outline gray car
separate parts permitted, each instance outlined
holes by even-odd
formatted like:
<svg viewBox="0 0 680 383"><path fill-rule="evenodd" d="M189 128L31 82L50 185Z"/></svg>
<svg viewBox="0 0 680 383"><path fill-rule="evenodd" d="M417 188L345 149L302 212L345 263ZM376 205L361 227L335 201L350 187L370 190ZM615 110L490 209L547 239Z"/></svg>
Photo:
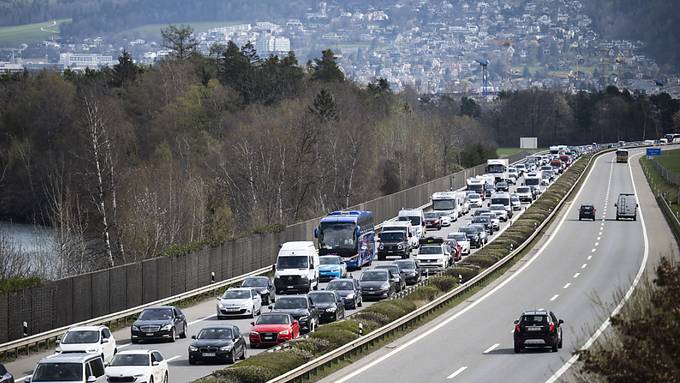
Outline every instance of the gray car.
<svg viewBox="0 0 680 383"><path fill-rule="evenodd" d="M346 309L355 309L363 305L363 301L360 284L356 279L350 278L334 279L326 285L326 290L338 292L343 299Z"/></svg>
<svg viewBox="0 0 680 383"><path fill-rule="evenodd" d="M396 292L402 291L406 286L405 278L400 269L399 266L393 263L394 264L380 265L375 267L375 269L386 269L390 271L395 285Z"/></svg>
<svg viewBox="0 0 680 383"><path fill-rule="evenodd" d="M262 305L268 305L274 302L276 297L274 284L270 278L266 276L252 276L244 279L240 287L248 287L254 290L260 294L262 301Z"/></svg>
<svg viewBox="0 0 680 383"><path fill-rule="evenodd" d="M363 272L360 278L361 291L363 299L383 299L391 297L394 293L395 289L394 281L389 270L381 269L378 270L374 269L370 269Z"/></svg>

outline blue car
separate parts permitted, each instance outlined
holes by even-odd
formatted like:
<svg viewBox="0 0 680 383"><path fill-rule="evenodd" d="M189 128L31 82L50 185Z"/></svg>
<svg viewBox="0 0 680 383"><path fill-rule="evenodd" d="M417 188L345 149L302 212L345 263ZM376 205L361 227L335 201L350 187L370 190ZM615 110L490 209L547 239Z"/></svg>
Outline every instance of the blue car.
<svg viewBox="0 0 680 383"><path fill-rule="evenodd" d="M344 278L347 274L347 267L343 260L340 256L329 255L327 256L322 256L318 259L320 259L319 275L320 280L325 281L331 280L337 278Z"/></svg>

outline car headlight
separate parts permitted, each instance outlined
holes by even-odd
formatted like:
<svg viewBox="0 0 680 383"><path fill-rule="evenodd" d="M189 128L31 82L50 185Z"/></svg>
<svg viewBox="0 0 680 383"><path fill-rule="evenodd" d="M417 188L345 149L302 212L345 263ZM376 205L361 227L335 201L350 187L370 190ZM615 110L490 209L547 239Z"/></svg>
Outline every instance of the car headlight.
<svg viewBox="0 0 680 383"><path fill-rule="evenodd" d="M191 345L189 347L189 351L196 352L194 351L198 351L198 347Z"/></svg>
<svg viewBox="0 0 680 383"><path fill-rule="evenodd" d="M328 312L335 312L336 310L335 308L331 307L328 308L327 307L325 311Z"/></svg>
<svg viewBox="0 0 680 383"><path fill-rule="evenodd" d="M290 331L288 330L282 330L284 331L280 331L279 334L282 335L289 335Z"/></svg>
<svg viewBox="0 0 680 383"><path fill-rule="evenodd" d="M61 347L59 346L58 345L55 349L56 354L57 353L61 353L62 351Z"/></svg>
<svg viewBox="0 0 680 383"><path fill-rule="evenodd" d="M255 331L251 331L250 334L252 336L259 336L259 333Z"/></svg>
<svg viewBox="0 0 680 383"><path fill-rule="evenodd" d="M402 250L404 248L403 244L399 243L401 244L398 244L397 248L400 250Z"/></svg>
<svg viewBox="0 0 680 383"><path fill-rule="evenodd" d="M384 245L382 244L380 244L379 247L380 250L383 250L384 249Z"/></svg>
<svg viewBox="0 0 680 383"><path fill-rule="evenodd" d="M268 290L264 289L262 290L260 290L259 293L261 295L268 294Z"/></svg>
<svg viewBox="0 0 680 383"><path fill-rule="evenodd" d="M231 351L232 347L232 345L227 345L229 346L224 346L219 349L221 351Z"/></svg>
<svg viewBox="0 0 680 383"><path fill-rule="evenodd" d="M87 353L98 353L99 350L96 348L89 348L91 349L87 349L86 352Z"/></svg>
<svg viewBox="0 0 680 383"><path fill-rule="evenodd" d="M173 324L171 323L163 326L162 326L161 330L165 331L169 331L173 328Z"/></svg>
<svg viewBox="0 0 680 383"><path fill-rule="evenodd" d="M139 331L139 327L135 325L133 325L132 328L133 331Z"/></svg>
<svg viewBox="0 0 680 383"><path fill-rule="evenodd" d="M390 288L390 284L387 282L385 282L385 283L381 285L381 289L388 289Z"/></svg>
<svg viewBox="0 0 680 383"><path fill-rule="evenodd" d="M224 309L224 306L222 302L218 301L217 305L220 309Z"/></svg>
<svg viewBox="0 0 680 383"><path fill-rule="evenodd" d="M351 293L347 295L346 298L347 299L354 299L355 295L352 293Z"/></svg>
<svg viewBox="0 0 680 383"><path fill-rule="evenodd" d="M300 276L300 279L303 280L307 280L308 278L308 276L307 275L304 275Z"/></svg>

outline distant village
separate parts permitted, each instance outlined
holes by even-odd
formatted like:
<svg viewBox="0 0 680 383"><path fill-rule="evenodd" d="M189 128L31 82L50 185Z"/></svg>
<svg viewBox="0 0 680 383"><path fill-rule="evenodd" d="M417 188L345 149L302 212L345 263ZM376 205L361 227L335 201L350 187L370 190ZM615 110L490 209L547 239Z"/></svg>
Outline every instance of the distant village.
<svg viewBox="0 0 680 383"><path fill-rule="evenodd" d="M260 57L286 54L293 49L302 64L319 55L322 50L332 48L347 77L363 85L380 77L387 79L394 91L410 88L421 94L468 94L492 97L502 91L520 90L533 87L559 89L570 92L599 90L610 84L651 94L663 91L680 98L680 78L679 74L663 73L653 59L642 54L643 43L638 41L606 41L592 29L592 20L585 14L581 0L539 0L527 2L519 8L505 1L414 2L407 5L396 2L387 9L378 9L365 5L352 9L329 0L301 14L299 19L231 23L195 33L203 53L208 54L213 44L225 44L230 40L241 46L251 41ZM0 58L0 73L42 70L81 70L113 65L122 51L127 50L139 64L153 64L170 53L160 42L142 39L110 39L106 37L94 37L76 41L45 41L34 46L23 46Z"/></svg>

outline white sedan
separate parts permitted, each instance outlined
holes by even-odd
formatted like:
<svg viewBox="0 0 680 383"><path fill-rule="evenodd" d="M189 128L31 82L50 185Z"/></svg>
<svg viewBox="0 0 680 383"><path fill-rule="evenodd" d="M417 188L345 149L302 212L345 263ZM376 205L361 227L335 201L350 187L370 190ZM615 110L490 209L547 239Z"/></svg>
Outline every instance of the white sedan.
<svg viewBox="0 0 680 383"><path fill-rule="evenodd" d="M107 368L106 366L105 372L108 381L131 382L151 382L166 383L169 381L167 360L156 350L147 350L139 349L122 351L116 354Z"/></svg>
<svg viewBox="0 0 680 383"><path fill-rule="evenodd" d="M252 318L261 313L262 300L259 293L253 289L249 288L230 288L219 298L217 298L217 318L222 319L229 316L237 316L246 315Z"/></svg>
<svg viewBox="0 0 680 383"><path fill-rule="evenodd" d="M480 195L475 193L476 194L469 194L467 197L468 202L470 207L478 208L482 207L483 203L482 199Z"/></svg>
<svg viewBox="0 0 680 383"><path fill-rule="evenodd" d="M469 255L470 253L470 243L465 233L459 232L454 232L448 234L447 238L455 240L460 246L461 244L461 251L462 255Z"/></svg>
<svg viewBox="0 0 680 383"><path fill-rule="evenodd" d="M80 352L92 354L97 354L101 355L104 363L109 363L117 352L117 346L114 338L108 327L102 325L98 326L86 326L74 327L68 330L63 336L57 340L58 344L56 348L56 353L69 353Z"/></svg>
<svg viewBox="0 0 680 383"><path fill-rule="evenodd" d="M448 227L451 225L452 221L452 217L449 215L443 212L436 212L437 216L439 217L441 221L441 225L444 227Z"/></svg>

